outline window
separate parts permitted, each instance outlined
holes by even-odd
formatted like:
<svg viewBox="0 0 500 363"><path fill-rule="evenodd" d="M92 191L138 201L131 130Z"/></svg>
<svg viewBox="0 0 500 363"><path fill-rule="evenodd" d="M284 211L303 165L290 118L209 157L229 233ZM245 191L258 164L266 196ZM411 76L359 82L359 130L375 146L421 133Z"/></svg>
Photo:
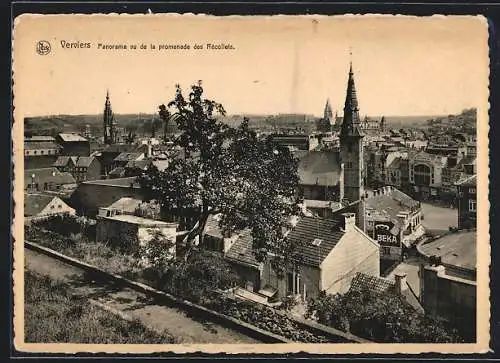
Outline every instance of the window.
<svg viewBox="0 0 500 363"><path fill-rule="evenodd" d="M384 256L390 255L390 247L386 246L387 247L382 247L382 255L386 255Z"/></svg>
<svg viewBox="0 0 500 363"><path fill-rule="evenodd" d="M287 291L289 295L292 294L293 294L293 274L291 273L287 273Z"/></svg>
<svg viewBox="0 0 500 363"><path fill-rule="evenodd" d="M35 156L37 153L36 149L34 152Z"/></svg>
<svg viewBox="0 0 500 363"><path fill-rule="evenodd" d="M42 151L39 153L44 154L45 153L44 150L40 150Z"/></svg>
<svg viewBox="0 0 500 363"><path fill-rule="evenodd" d="M476 194L476 188L469 188L469 194Z"/></svg>
<svg viewBox="0 0 500 363"><path fill-rule="evenodd" d="M430 185L434 180L433 176L431 181L431 171L429 167L425 165L421 164L419 164L414 166L413 171L415 184L420 185Z"/></svg>
<svg viewBox="0 0 500 363"><path fill-rule="evenodd" d="M469 200L469 211L474 212L476 211L476 200Z"/></svg>

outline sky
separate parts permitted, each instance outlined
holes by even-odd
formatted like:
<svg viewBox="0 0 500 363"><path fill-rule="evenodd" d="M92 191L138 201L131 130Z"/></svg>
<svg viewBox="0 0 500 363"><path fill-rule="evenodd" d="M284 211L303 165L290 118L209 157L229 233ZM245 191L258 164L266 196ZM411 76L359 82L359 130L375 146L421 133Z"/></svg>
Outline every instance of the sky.
<svg viewBox="0 0 500 363"><path fill-rule="evenodd" d="M470 17L370 17L366 16L332 17L316 16L299 18L283 17L256 17L162 16L158 15L130 16L57 16L24 17L16 20L14 35L14 106L20 108L24 117L60 114L98 114L103 112L106 90L110 92L113 110L116 114L157 112L158 105L169 102L174 96L175 84L179 83L186 91L196 80L203 80L206 96L223 104L229 114L256 114L301 113L322 115L326 99L330 99L334 111L342 112L350 60L353 66L361 115L434 115L457 113L466 108L479 106L484 100L488 74L487 25L483 19ZM235 50L193 50L193 44L231 44ZM98 44L138 44L137 50L104 50L96 48ZM190 44L191 50L158 50L159 44ZM52 44L48 55L37 55L36 44L41 39ZM61 41L90 43L90 48L62 48ZM143 43L148 49L139 49Z"/></svg>

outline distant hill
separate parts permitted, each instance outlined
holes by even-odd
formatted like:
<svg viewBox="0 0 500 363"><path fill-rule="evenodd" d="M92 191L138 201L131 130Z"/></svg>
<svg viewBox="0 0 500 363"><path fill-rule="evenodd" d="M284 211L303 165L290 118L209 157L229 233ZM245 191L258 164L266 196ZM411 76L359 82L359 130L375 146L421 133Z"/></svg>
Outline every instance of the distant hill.
<svg viewBox="0 0 500 363"><path fill-rule="evenodd" d="M102 133L102 114L95 115L61 115L28 117L24 119L25 134L50 135L54 135L61 132L82 132L87 124L90 126L91 132L95 135ZM250 127L264 131L271 131L285 129L292 129L310 132L316 130L316 123L319 118L313 115L303 114L279 114L273 115L241 114L239 115L229 115L222 117L222 121L232 126L237 126L246 116L249 120ZM148 114L116 114L115 117L118 127L129 128L133 128L137 133L149 134L151 130L152 119L159 120L158 115ZM389 128L413 127L424 128L428 128L428 120L439 119L447 116L432 115L430 116L385 116ZM380 120L381 116L370 116L372 118Z"/></svg>

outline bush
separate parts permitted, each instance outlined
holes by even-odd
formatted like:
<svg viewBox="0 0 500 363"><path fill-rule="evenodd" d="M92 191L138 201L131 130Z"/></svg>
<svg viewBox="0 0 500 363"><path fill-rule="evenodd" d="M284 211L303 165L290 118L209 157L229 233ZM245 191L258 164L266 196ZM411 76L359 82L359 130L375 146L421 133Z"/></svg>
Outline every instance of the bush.
<svg viewBox="0 0 500 363"><path fill-rule="evenodd" d="M66 237L73 235L80 234L91 240L95 240L96 234L96 225L94 221L85 217L71 215L69 214L60 214L44 217L44 218L32 221L33 226L54 232Z"/></svg>
<svg viewBox="0 0 500 363"><path fill-rule="evenodd" d="M401 296L392 293L378 294L368 290L354 291L344 295L329 295L322 293L315 299L309 300L307 315L314 318L320 323L334 327L375 342L428 343L454 343L463 341L456 330L445 323L416 312Z"/></svg>

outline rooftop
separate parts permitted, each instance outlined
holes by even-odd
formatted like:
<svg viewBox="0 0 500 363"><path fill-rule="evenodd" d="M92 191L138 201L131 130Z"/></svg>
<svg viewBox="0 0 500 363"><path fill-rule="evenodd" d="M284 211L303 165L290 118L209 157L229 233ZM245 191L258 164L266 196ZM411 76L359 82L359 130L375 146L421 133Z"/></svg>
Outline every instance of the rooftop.
<svg viewBox="0 0 500 363"><path fill-rule="evenodd" d="M411 211L412 209L419 208L419 202L397 189L392 187L386 187L386 190L381 190L373 192L373 195L369 195L365 200L366 204L366 209L378 212L375 214L386 216L394 220L397 220L397 215L403 211Z"/></svg>
<svg viewBox="0 0 500 363"><path fill-rule="evenodd" d="M55 142L55 138L51 136L37 135L32 135L34 136L26 137L25 136L24 141L29 142L34 142L38 141L45 142L51 141Z"/></svg>
<svg viewBox="0 0 500 363"><path fill-rule="evenodd" d="M259 267L260 263L256 260L253 251L253 241L250 230L244 230L238 237L226 254L225 258L254 267Z"/></svg>
<svg viewBox="0 0 500 363"><path fill-rule="evenodd" d="M358 272L351 282L351 286L348 292L368 290L380 295L391 293L396 293L395 289L396 285L395 281L385 278L366 274ZM410 285L406 281L406 288L402 291L402 295L406 302L419 312L423 313L424 311L416 295L412 290Z"/></svg>
<svg viewBox="0 0 500 363"><path fill-rule="evenodd" d="M142 202L142 200L128 197L123 197L118 200L107 207L107 208L112 209L119 210L125 212L133 213L136 209Z"/></svg>
<svg viewBox="0 0 500 363"><path fill-rule="evenodd" d="M132 160L128 162L125 166L127 168L131 168L135 169L135 168L143 170L146 170L152 163L153 162L149 159L143 159L141 160Z"/></svg>
<svg viewBox="0 0 500 363"><path fill-rule="evenodd" d="M54 149L61 149L61 146L52 141L26 141L25 139L24 145L24 149L27 150L38 150L43 149L41 150Z"/></svg>
<svg viewBox="0 0 500 363"><path fill-rule="evenodd" d="M50 168L28 169L24 169L24 177L25 185L32 183L34 178L35 183L43 184L44 183L69 184L75 184L76 182L74 178L70 173L66 172L60 172L57 168L51 167Z"/></svg>
<svg viewBox="0 0 500 363"><path fill-rule="evenodd" d="M322 151L312 151L302 155L299 162L298 170L298 174L300 178L300 183L304 185L315 185L334 186L339 182L341 174L339 155L337 151L331 151L326 150Z"/></svg>
<svg viewBox="0 0 500 363"><path fill-rule="evenodd" d="M74 133L60 133L58 136L60 137L62 141L67 142L84 142L88 141L87 139L78 134Z"/></svg>
<svg viewBox="0 0 500 363"><path fill-rule="evenodd" d="M109 172L109 176L115 176L119 178L121 178L125 176L125 167L120 166L115 168Z"/></svg>
<svg viewBox="0 0 500 363"><path fill-rule="evenodd" d="M113 160L118 161L134 161L138 159L142 156L143 156L143 153L137 152L122 152Z"/></svg>
<svg viewBox="0 0 500 363"><path fill-rule="evenodd" d="M133 188L140 188L140 187L136 180L138 178L134 176L135 177L130 177L111 179L95 180L82 182L84 183L81 184L96 185L110 186L125 187L131 187L131 184L133 184Z"/></svg>
<svg viewBox="0 0 500 363"><path fill-rule="evenodd" d="M141 217L131 215L123 214L119 214L121 215L117 215L109 217L102 217L102 218L114 220L119 221L126 223L134 224L142 226L148 226L152 227L159 226L172 226L173 224L174 223L169 223L152 219L149 219Z"/></svg>
<svg viewBox="0 0 500 363"><path fill-rule="evenodd" d="M42 211L56 196L51 196L43 194L31 194L26 193L24 196L24 216L32 216L36 215Z"/></svg>
<svg viewBox="0 0 500 363"><path fill-rule="evenodd" d="M68 156L59 156L56 160L53 165L55 167L62 167L66 166L69 162L71 160L73 160Z"/></svg>
<svg viewBox="0 0 500 363"><path fill-rule="evenodd" d="M451 265L457 267L472 270L476 270L476 244L477 236L476 231L462 232L450 233L429 243L420 246L420 251L428 257L433 256L440 257L443 264Z"/></svg>
<svg viewBox="0 0 500 363"><path fill-rule="evenodd" d="M302 258L302 263L313 266L318 267L342 238L344 234L340 229L341 225L340 221L320 218L306 217L301 218L288 235L288 240L297 245L297 249ZM320 245L314 245L312 241L321 240Z"/></svg>
<svg viewBox="0 0 500 363"><path fill-rule="evenodd" d="M88 156L81 156L79 157L78 158L76 164L77 167L89 167L94 160L96 158Z"/></svg>

